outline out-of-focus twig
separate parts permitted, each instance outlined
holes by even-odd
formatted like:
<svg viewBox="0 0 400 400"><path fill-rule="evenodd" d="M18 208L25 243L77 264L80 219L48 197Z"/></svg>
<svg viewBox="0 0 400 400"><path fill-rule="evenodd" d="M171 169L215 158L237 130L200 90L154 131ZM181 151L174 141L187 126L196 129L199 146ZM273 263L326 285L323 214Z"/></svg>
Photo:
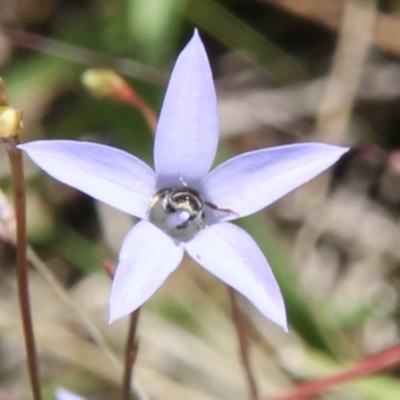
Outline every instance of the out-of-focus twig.
<svg viewBox="0 0 400 400"><path fill-rule="evenodd" d="M273 4L290 12L301 17L308 19L334 30L339 30L341 26L341 22L345 4L349 2L348 0L303 0L299 1L289 0L259 0L259 1ZM400 18L388 15L377 11L376 20L373 28L373 32L371 40L373 44L382 50L390 53L396 56L400 56L400 43L398 39L400 36ZM363 1L350 0L350 2L363 3Z"/></svg>
<svg viewBox="0 0 400 400"><path fill-rule="evenodd" d="M286 394L272 398L268 398L268 400L306 400L322 394L340 384L356 379L396 367L400 365L400 344L396 344L396 345L379 353L366 358L355 365L343 371L331 376L305 383L294 388L293 390Z"/></svg>
<svg viewBox="0 0 400 400"><path fill-rule="evenodd" d="M26 48L77 63L90 66L100 66L114 69L124 75L139 79L153 84L164 85L167 79L167 74L162 71L156 69L142 64L131 59L114 57L108 54L95 51L79 46L52 39L36 34L19 29L0 26L0 29L12 43L20 47Z"/></svg>
<svg viewBox="0 0 400 400"><path fill-rule="evenodd" d="M345 2L343 20L339 35L338 45L334 57L333 64L320 105L317 120L317 131L319 138L327 142L340 144L346 141L347 134L354 103L370 45L376 13L376 0L365 0L361 1L349 1Z"/></svg>

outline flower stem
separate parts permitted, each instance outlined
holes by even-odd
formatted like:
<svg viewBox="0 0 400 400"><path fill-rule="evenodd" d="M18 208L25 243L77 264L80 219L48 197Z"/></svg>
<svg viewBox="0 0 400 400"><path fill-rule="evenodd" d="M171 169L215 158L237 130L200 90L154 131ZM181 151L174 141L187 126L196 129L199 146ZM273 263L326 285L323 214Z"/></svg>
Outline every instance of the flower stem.
<svg viewBox="0 0 400 400"><path fill-rule="evenodd" d="M122 400L130 400L131 394L131 389L132 373L137 354L137 341L135 340L136 336L137 325L140 312L140 307L130 315L130 319L128 333L125 350L125 364L123 380L122 393Z"/></svg>
<svg viewBox="0 0 400 400"><path fill-rule="evenodd" d="M122 400L130 400L131 396L131 391L132 373L133 369L136 359L138 348L137 341L135 340L138 320L140 312L140 307L132 313L131 312L126 344L125 349L125 358L123 378L122 391ZM115 275L115 267L110 261L106 260L102 263L105 271L112 281ZM134 392L135 400L140 400L143 396L135 388Z"/></svg>
<svg viewBox="0 0 400 400"><path fill-rule="evenodd" d="M113 70L98 68L93 68L86 71L82 76L82 83L94 96L102 98L107 98L125 103L138 110L142 114L153 134L155 132L157 124L157 117L155 113L145 100L131 87L125 79Z"/></svg>
<svg viewBox="0 0 400 400"><path fill-rule="evenodd" d="M31 312L29 294L28 273L27 250L26 217L26 199L22 157L22 153L16 146L18 143L18 136L12 136L3 140L10 162L14 188L15 202L16 224L17 241L16 245L17 249L17 274L19 301L27 355L27 361L33 397L34 400L41 400L41 395L39 371Z"/></svg>
<svg viewBox="0 0 400 400"><path fill-rule="evenodd" d="M258 396L258 392L253 373L250 365L249 344L249 339L245 319L242 312L239 307L237 302L236 293L234 289L227 285L232 312L232 316L234 324L235 325L238 337L240 350L240 354L247 380L250 392L251 400L257 400Z"/></svg>

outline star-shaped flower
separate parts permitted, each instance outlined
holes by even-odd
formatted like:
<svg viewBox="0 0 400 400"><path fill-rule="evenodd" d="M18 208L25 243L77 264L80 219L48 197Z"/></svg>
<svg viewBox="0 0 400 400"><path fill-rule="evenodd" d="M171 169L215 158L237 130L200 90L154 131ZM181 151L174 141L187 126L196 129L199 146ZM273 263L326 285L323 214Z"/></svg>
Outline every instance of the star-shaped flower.
<svg viewBox="0 0 400 400"><path fill-rule="evenodd" d="M140 307L161 285L180 263L185 251L200 265L249 299L260 312L283 328L287 329L285 306L277 283L265 257L253 239L243 230L229 221L255 213L314 177L335 163L348 149L324 144L308 143L289 145L252 151L235 157L209 172L216 153L218 141L218 124L216 95L207 55L196 31L194 36L179 56L171 75L157 127L154 146L155 171L138 158L125 152L105 145L76 141L58 140L30 142L19 146L33 161L54 178L122 211L142 219L130 231L124 240L119 256L119 261L112 287L110 302L110 321L120 318Z"/></svg>

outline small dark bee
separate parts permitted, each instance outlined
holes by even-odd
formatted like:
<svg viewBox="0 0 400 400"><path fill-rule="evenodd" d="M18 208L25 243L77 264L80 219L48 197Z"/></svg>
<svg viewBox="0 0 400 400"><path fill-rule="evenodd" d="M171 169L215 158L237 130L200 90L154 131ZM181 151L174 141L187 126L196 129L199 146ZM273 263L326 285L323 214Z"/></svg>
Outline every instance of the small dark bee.
<svg viewBox="0 0 400 400"><path fill-rule="evenodd" d="M198 192L192 189L187 188L179 189L174 191L169 188L164 188L157 191L155 196L161 201L162 206L166 213L173 213L179 211L186 211L189 215L188 219L176 227L178 229L185 229L192 221L197 225L200 230L204 225L204 204Z"/></svg>
<svg viewBox="0 0 400 400"><path fill-rule="evenodd" d="M171 235L178 238L188 238L193 237L195 233L205 227L206 223L205 214L205 205L215 212L234 213L233 211L219 208L212 203L203 201L198 191L185 187L174 190L170 188L162 188L156 191L149 205L149 210L150 220L162 229ZM170 218L176 213L176 220Z"/></svg>

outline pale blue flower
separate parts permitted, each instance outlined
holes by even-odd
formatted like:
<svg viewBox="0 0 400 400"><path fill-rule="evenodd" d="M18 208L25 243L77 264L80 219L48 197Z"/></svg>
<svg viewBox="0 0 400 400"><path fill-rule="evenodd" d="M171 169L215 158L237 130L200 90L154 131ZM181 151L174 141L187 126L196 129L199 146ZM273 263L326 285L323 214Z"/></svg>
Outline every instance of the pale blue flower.
<svg viewBox="0 0 400 400"><path fill-rule="evenodd" d="M252 151L235 157L209 172L216 153L218 141L218 125L216 96L209 63L202 43L196 31L192 39L180 55L173 70L164 101L155 138L154 151L155 172L141 160L123 151L103 145L85 142L56 140L31 142L20 146L34 162L56 179L122 211L142 219L130 230L123 243L110 297L110 321L124 316L141 306L179 265L185 251L200 265L249 299L260 312L285 329L287 325L285 307L279 288L266 259L254 240L242 229L228 222L257 212L314 177L335 163L348 149L324 144L308 143L290 145Z"/></svg>
<svg viewBox="0 0 400 400"><path fill-rule="evenodd" d="M63 388L59 387L55 389L56 400L86 400L84 397L77 395Z"/></svg>

